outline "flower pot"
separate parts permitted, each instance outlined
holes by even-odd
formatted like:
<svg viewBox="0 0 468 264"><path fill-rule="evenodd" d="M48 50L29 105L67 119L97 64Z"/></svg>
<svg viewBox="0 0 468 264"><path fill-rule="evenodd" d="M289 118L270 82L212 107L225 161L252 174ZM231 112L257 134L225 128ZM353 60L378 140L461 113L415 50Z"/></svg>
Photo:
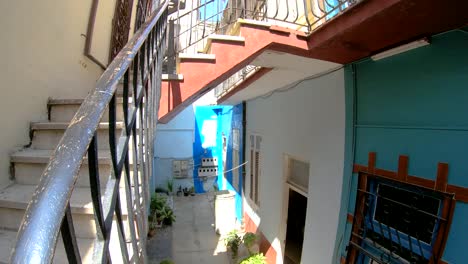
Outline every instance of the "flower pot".
<svg viewBox="0 0 468 264"><path fill-rule="evenodd" d="M148 236L149 238L153 237L156 233L156 229L150 229L148 232Z"/></svg>

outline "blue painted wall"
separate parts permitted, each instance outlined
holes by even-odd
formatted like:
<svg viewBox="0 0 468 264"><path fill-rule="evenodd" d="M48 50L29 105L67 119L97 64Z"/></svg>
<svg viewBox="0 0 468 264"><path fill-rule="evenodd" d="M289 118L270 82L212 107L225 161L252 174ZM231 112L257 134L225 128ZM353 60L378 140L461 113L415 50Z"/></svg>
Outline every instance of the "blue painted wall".
<svg viewBox="0 0 468 264"><path fill-rule="evenodd" d="M409 155L409 174L434 180L436 176L438 162L445 162L449 164L448 184L468 187L468 33L461 31L452 31L432 37L432 44L378 61L366 60L346 67L347 122L345 183L343 191L342 220L346 212L354 213L357 182L357 175L352 175L350 168L351 162L367 165L368 152L377 152L376 167L389 170L396 171L398 166L398 155ZM443 258L450 263L467 263L468 255L466 248L468 244L468 203L457 202L449 236ZM345 256L344 248L350 236L351 224L347 224L343 221L339 227L339 250Z"/></svg>
<svg viewBox="0 0 468 264"><path fill-rule="evenodd" d="M242 115L243 109L242 104L235 106L197 106L195 109L195 138L193 146L194 168L193 172L195 191L201 193L208 191L216 184L220 190L231 190L236 192L235 201L236 199L236 217L240 222L242 219L242 203L241 192L243 167L233 170L232 158L233 156L233 138L232 133L233 129L239 129L240 135L239 146L239 160L241 163L243 159L242 142ZM207 183L203 183L198 176L198 169L201 165L201 158L218 157L218 177L209 179ZM235 190L233 182L233 174L238 172L239 180L239 188ZM223 158L223 137L226 138L226 154Z"/></svg>

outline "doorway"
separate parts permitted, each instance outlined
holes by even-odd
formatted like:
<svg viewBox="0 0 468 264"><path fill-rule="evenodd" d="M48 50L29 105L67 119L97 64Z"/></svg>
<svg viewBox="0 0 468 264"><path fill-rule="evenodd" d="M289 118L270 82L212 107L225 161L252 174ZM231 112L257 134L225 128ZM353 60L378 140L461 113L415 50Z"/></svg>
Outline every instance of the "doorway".
<svg viewBox="0 0 468 264"><path fill-rule="evenodd" d="M303 245L304 237L304 233L306 217L307 207L307 197L294 190L291 188L289 188L289 193L288 210L287 214L285 247L284 260L284 264L297 264L301 263L301 257Z"/></svg>

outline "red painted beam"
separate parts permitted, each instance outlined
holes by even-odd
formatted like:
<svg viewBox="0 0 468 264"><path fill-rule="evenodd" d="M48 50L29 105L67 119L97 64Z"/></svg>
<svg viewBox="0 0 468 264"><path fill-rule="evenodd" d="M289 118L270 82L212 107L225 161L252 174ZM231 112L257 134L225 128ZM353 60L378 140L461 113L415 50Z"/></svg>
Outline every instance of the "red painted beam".
<svg viewBox="0 0 468 264"><path fill-rule="evenodd" d="M312 32L309 39L309 47L312 56L325 60L346 64L369 56L379 52L422 37L427 37L442 32L468 25L468 1L392 0L364 0L328 23Z"/></svg>

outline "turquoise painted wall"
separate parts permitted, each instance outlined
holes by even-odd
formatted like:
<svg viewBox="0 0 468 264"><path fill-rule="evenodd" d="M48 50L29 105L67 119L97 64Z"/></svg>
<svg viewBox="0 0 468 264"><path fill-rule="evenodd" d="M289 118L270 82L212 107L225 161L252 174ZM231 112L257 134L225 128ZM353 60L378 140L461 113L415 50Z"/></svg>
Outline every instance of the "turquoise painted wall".
<svg viewBox="0 0 468 264"><path fill-rule="evenodd" d="M350 168L351 162L366 165L369 152L377 152L376 167L389 170L396 171L398 166L398 155L409 155L409 174L435 180L438 162L445 162L449 164L448 184L468 187L468 33L461 31L452 31L432 37L430 45L377 61L365 60L346 67L347 124L346 133L346 160L344 178L342 219L346 219L346 212L354 213L357 182L357 175L352 175ZM465 247L468 243L468 203L457 202L450 232L443 259L451 263L468 263L468 252ZM349 240L351 225L344 221L339 225L338 246L337 251L345 256L345 246Z"/></svg>
<svg viewBox="0 0 468 264"><path fill-rule="evenodd" d="M215 182L220 190L231 190L236 192L235 198L236 208L236 216L239 221L242 221L242 205L241 188L235 188L233 182L233 174L238 172L239 178L239 186L242 186L242 172L244 167L240 167L239 169L233 170L233 137L232 133L233 129L239 129L240 135L238 155L239 153L239 162L243 161L242 140L242 130L243 124L242 115L243 109L242 104L234 106L197 106L195 110L195 139L193 145L193 154L195 166L194 165L193 176L195 191L199 193L210 191ZM208 184L203 182L198 175L198 169L201 165L201 158L218 157L218 177L209 180ZM223 137L226 138L227 147L226 156L223 158Z"/></svg>

